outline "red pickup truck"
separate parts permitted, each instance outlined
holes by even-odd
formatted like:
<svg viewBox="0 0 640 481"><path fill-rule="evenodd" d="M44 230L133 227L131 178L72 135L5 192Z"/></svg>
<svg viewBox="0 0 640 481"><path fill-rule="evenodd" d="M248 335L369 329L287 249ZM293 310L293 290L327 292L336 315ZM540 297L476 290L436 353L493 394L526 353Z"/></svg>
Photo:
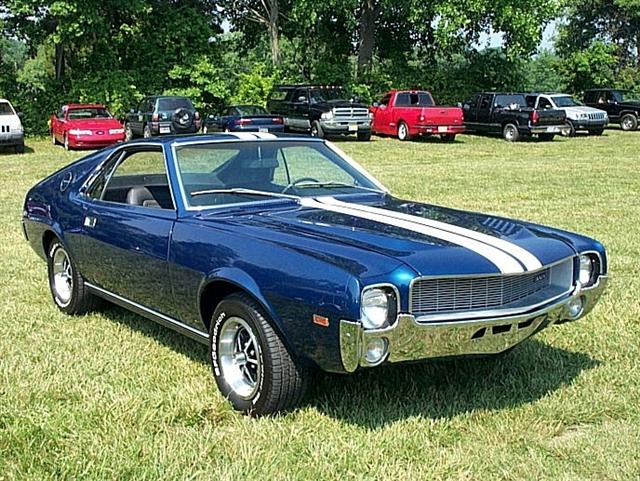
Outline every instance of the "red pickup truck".
<svg viewBox="0 0 640 481"><path fill-rule="evenodd" d="M421 135L439 135L443 141L451 142L455 140L456 135L464 132L465 128L463 124L463 112L461 108L455 107L437 107L431 94L426 91L408 90L404 91L392 90L384 95L380 101L374 104L370 109L373 115L372 132L379 135L391 135L396 136L401 140L410 140L412 136Z"/></svg>

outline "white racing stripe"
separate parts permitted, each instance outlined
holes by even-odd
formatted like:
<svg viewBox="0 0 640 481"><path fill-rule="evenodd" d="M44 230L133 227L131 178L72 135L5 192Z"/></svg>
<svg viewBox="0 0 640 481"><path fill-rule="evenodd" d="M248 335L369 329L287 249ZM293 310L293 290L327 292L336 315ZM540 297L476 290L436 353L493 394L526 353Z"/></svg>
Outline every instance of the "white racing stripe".
<svg viewBox="0 0 640 481"><path fill-rule="evenodd" d="M410 220L401 219L386 215L386 210L381 213L365 211L353 208L354 204L345 203L341 205L326 203L327 198L321 198L317 200L312 198L302 198L299 203L305 207L319 209L339 213L390 225L449 242L468 249L490 261L504 274L515 274L524 272L522 265L515 259L503 251L492 246L458 234L446 231L416 222L412 216Z"/></svg>
<svg viewBox="0 0 640 481"><path fill-rule="evenodd" d="M320 202L370 213L374 213L412 222L431 227L473 239L501 250L516 258L520 262L530 271L539 269L543 266L538 258L528 251L512 243L493 236L439 221L380 208L373 207L360 204L348 203L340 201L332 197L317 198Z"/></svg>
<svg viewBox="0 0 640 481"><path fill-rule="evenodd" d="M277 136L273 135L275 134L260 132L255 132L254 135L256 135L259 139L268 140L272 140L277 139Z"/></svg>
<svg viewBox="0 0 640 481"><path fill-rule="evenodd" d="M255 134L254 133L246 132L225 132L225 134L234 136L240 139L245 140L256 140L257 138Z"/></svg>

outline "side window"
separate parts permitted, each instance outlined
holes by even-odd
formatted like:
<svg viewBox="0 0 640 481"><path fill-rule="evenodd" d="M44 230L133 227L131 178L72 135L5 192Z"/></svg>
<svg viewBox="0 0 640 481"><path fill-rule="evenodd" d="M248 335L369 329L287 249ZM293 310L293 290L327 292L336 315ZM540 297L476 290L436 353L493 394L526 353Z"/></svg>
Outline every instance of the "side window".
<svg viewBox="0 0 640 481"><path fill-rule="evenodd" d="M388 106L391 98L391 94L387 94L380 100L379 105L382 106Z"/></svg>
<svg viewBox="0 0 640 481"><path fill-rule="evenodd" d="M592 91L589 91L585 93L584 98L585 103L595 103L596 96L596 92Z"/></svg>
<svg viewBox="0 0 640 481"><path fill-rule="evenodd" d="M276 155L277 165L273 174L273 182L278 185L284 186L302 179L316 180L320 182L340 182L354 185L354 178L344 170L331 162L327 162L327 158L322 153L315 149L307 146L291 146L280 148Z"/></svg>
<svg viewBox="0 0 640 481"><path fill-rule="evenodd" d="M546 110L553 109L553 105L551 103L548 99L544 97L540 97L538 105L538 109Z"/></svg>
<svg viewBox="0 0 640 481"><path fill-rule="evenodd" d="M161 149L155 150L143 151L138 150L126 153L111 165L104 169L92 187L89 193L90 197L110 202L153 208L175 209L172 199L166 171L164 155Z"/></svg>
<svg viewBox="0 0 640 481"><path fill-rule="evenodd" d="M537 97L535 96L526 96L527 107L531 108L535 108Z"/></svg>
<svg viewBox="0 0 640 481"><path fill-rule="evenodd" d="M481 98L479 109L489 109L491 104L491 96L489 95L483 95Z"/></svg>
<svg viewBox="0 0 640 481"><path fill-rule="evenodd" d="M304 97L304 99L309 100L308 93L305 89L299 89L295 91L295 92L293 100L294 103L299 103L304 101L300 99Z"/></svg>

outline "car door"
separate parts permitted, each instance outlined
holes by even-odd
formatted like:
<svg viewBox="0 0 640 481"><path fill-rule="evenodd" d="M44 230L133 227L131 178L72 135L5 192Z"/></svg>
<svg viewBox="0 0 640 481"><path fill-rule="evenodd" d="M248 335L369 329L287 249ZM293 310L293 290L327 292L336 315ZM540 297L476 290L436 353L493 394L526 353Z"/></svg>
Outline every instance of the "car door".
<svg viewBox="0 0 640 481"><path fill-rule="evenodd" d="M299 130L306 130L310 129L309 108L309 93L307 89L297 89L294 93L292 108L291 123L293 127Z"/></svg>
<svg viewBox="0 0 640 481"><path fill-rule="evenodd" d="M617 95L612 91L607 91L605 94L605 101L604 105L605 109L611 118L616 119L620 118L622 108L619 104L619 99Z"/></svg>
<svg viewBox="0 0 640 481"><path fill-rule="evenodd" d="M150 101L148 98L144 98L139 104L136 110L133 114L130 122L131 126L132 132L137 135L143 135L144 119L144 114L148 108Z"/></svg>
<svg viewBox="0 0 640 481"><path fill-rule="evenodd" d="M391 116L391 112L390 103L392 96L391 94L386 94L380 101L377 107L374 108L373 130L377 133L388 134L392 133L390 130Z"/></svg>
<svg viewBox="0 0 640 481"><path fill-rule="evenodd" d="M476 118L477 126L477 130L488 132L493 131L493 123L495 123L493 117L493 105L492 105L495 95L491 94L481 94L478 105Z"/></svg>
<svg viewBox="0 0 640 481"><path fill-rule="evenodd" d="M167 177L165 157L161 146L157 145L128 146L119 150L90 185L84 197L84 217L81 239L82 272L88 281L106 291L160 312L169 312L172 304L172 291L169 278L168 253L170 237L176 218L175 205Z"/></svg>

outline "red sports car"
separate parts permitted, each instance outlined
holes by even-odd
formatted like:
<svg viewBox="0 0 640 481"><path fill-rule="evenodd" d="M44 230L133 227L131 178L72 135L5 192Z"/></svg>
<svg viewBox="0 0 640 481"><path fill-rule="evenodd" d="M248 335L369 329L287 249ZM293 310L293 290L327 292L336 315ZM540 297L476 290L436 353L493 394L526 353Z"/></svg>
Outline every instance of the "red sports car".
<svg viewBox="0 0 640 481"><path fill-rule="evenodd" d="M59 143L63 144L66 150L80 148L87 148L92 149L104 147L125 140L124 128L120 121L113 117L103 104L69 104L61 107L59 111L52 115L50 122L50 130L52 142L55 146Z"/></svg>

